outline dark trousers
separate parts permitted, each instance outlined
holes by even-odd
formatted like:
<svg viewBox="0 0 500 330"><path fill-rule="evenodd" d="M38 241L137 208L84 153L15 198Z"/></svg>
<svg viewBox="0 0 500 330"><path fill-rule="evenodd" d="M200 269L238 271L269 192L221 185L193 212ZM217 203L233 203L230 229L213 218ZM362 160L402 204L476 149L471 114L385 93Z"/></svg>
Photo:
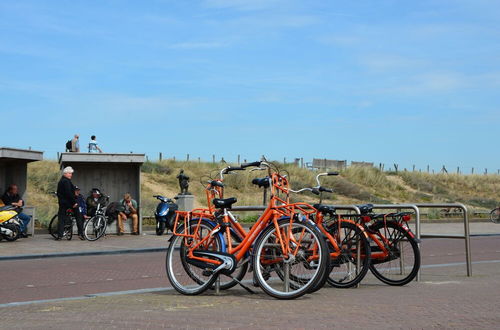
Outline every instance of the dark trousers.
<svg viewBox="0 0 500 330"><path fill-rule="evenodd" d="M58 214L59 223L58 221L58 237L62 237L64 232L64 228L65 224L70 224L72 225L71 221L72 221L70 217L67 214L68 207L61 207L60 205L59 209ZM83 228L84 218L80 211L78 207L72 209L74 213L76 220L78 231L78 235L83 235Z"/></svg>

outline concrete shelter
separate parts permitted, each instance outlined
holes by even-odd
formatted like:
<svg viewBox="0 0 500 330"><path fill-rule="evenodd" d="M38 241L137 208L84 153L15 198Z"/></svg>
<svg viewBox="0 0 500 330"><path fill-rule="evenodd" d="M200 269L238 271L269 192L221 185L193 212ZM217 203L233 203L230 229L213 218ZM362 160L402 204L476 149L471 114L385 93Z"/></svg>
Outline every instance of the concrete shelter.
<svg viewBox="0 0 500 330"><path fill-rule="evenodd" d="M34 217L34 208L29 206L29 200L26 200L25 196L27 185L27 164L35 161L39 161L43 159L43 152L39 151L4 147L0 147L0 195L2 195L10 184L16 184L19 189L19 193L26 205L23 212ZM28 227L28 234L34 234L34 221L31 221Z"/></svg>
<svg viewBox="0 0 500 330"><path fill-rule="evenodd" d="M110 196L110 202L119 201L125 193L129 192L139 205L139 231L142 232L142 218L140 210L141 206L141 178L140 180L141 167L145 159L145 154L122 154L100 153L61 153L59 161L61 169L67 166L71 166L75 171L73 175L72 182L80 188L86 198L92 188L99 188L106 195ZM108 232L112 233L116 232L116 221L108 227ZM131 220L128 220L126 226L131 226Z"/></svg>

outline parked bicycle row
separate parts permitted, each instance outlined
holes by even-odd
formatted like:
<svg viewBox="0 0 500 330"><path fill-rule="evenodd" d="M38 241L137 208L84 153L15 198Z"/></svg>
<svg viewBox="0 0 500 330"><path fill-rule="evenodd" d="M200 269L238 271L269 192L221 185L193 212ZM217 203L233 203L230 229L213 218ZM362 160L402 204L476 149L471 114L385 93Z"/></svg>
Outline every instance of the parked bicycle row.
<svg viewBox="0 0 500 330"><path fill-rule="evenodd" d="M172 286L182 294L195 295L217 287L223 290L239 285L253 293L248 282L244 280L247 273L251 273L252 285L279 299L293 299L320 289L327 283L336 288L350 288L361 282L369 270L380 280L390 285L405 285L414 279L420 267L420 255L417 242L407 223L411 218L411 214L406 212L375 214L369 204L359 206L361 215L341 215L333 206L322 203L323 194L333 192L320 183L321 177L339 175L335 172L321 173L316 176L317 186L294 190L290 188L289 174L266 160L234 167L228 166L221 170L215 178L210 178L206 185L206 207L185 211L176 211L174 202L162 196L156 196L165 203L164 208L172 211L163 221L173 234L166 254L166 272ZM270 191L270 197L266 208L249 230L245 229L231 212L232 206L237 202L237 198L224 196L224 176L245 169L266 171L267 176L251 180L253 184ZM320 197L318 203L290 202L290 195L308 191Z"/></svg>

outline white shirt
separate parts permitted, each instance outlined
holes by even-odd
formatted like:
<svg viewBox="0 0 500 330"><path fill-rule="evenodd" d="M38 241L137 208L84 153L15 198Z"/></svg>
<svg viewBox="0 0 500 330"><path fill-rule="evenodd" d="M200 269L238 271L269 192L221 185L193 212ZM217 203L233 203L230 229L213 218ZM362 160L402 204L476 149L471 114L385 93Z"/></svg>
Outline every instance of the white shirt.
<svg viewBox="0 0 500 330"><path fill-rule="evenodd" d="M98 149L97 148L98 144L96 140L91 140L89 143L88 147L89 151L89 153L98 153Z"/></svg>

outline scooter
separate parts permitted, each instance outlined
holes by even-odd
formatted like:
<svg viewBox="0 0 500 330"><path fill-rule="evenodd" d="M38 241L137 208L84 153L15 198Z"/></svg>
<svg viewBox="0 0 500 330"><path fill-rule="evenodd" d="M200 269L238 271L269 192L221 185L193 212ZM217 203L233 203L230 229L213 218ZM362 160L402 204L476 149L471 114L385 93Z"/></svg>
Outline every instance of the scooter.
<svg viewBox="0 0 500 330"><path fill-rule="evenodd" d="M0 241L4 238L8 241L14 241L18 239L21 231L20 228L20 221L18 217L18 213L15 210L15 206L10 205L0 207Z"/></svg>
<svg viewBox="0 0 500 330"><path fill-rule="evenodd" d="M155 213L156 225L156 235L161 236L165 231L166 228L172 230L174 224L175 218L175 213L178 209L178 205L172 200L168 198L158 195L152 196L156 198L161 202L157 206Z"/></svg>

